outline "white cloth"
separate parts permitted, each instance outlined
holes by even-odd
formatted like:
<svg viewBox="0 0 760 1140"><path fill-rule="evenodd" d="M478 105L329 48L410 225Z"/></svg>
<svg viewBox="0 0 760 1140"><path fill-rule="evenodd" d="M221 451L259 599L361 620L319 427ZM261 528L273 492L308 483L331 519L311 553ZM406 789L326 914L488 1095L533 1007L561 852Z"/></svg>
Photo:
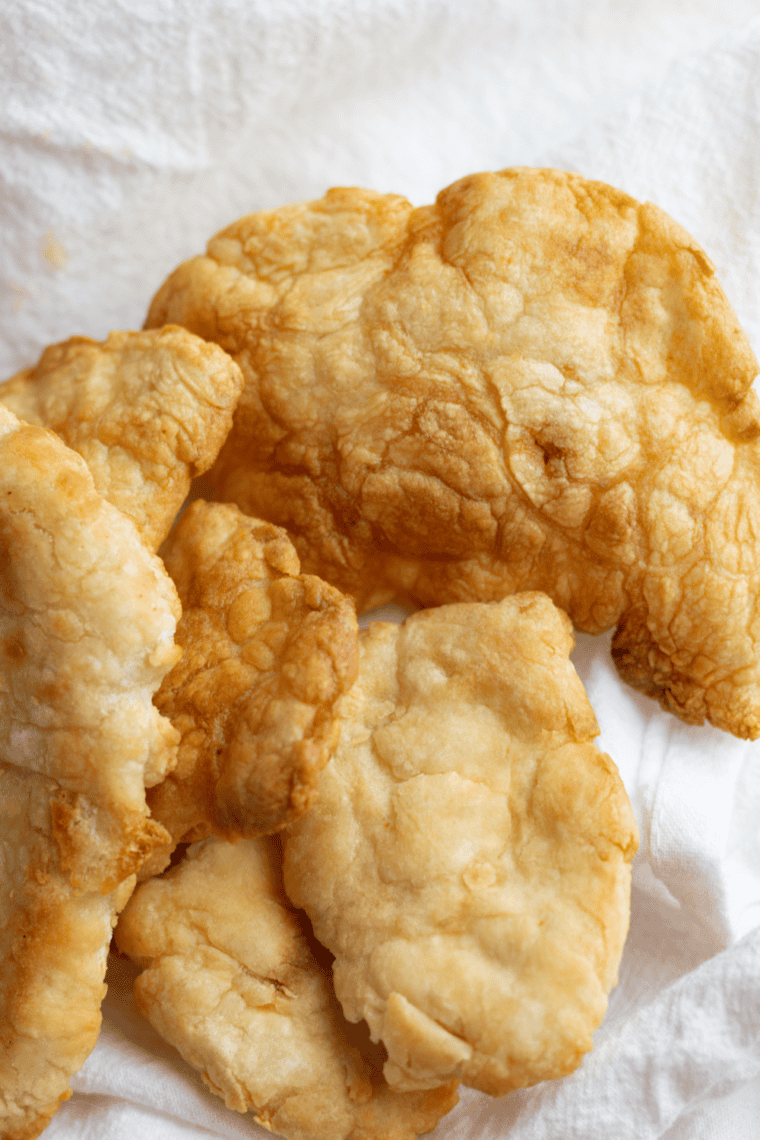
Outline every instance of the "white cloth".
<svg viewBox="0 0 760 1140"><path fill-rule="evenodd" d="M760 351L760 100L760 3L756 0L638 0L468 0L87 0L5 0L0 16L3 129L0 135L0 376L33 361L46 343L78 333L101 337L115 327L139 327L153 291L179 260L201 249L211 232L245 212L320 194L331 184L351 183L404 193L418 204L465 172L511 165L554 165L604 179L666 208L707 249L754 345ZM760 1135L760 750L711 729L686 727L619 683L609 659L609 638L581 637L573 655L603 730L600 743L619 764L639 821L643 843L635 864L631 931L607 1017L577 1074L495 1102L465 1089L460 1106L438 1126L437 1140L506 1137L515 1140L749 1140ZM132 966L112 959L102 1036L46 1135L57 1140L197 1140L264 1135L252 1120L227 1110L140 1017L131 996Z"/></svg>

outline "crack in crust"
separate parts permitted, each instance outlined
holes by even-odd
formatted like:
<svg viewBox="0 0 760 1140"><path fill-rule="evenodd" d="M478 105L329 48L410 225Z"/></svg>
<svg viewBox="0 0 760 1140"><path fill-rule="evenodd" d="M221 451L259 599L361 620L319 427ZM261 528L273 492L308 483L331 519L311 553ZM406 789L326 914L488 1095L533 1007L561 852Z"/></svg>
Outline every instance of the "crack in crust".
<svg viewBox="0 0 760 1140"><path fill-rule="evenodd" d="M290 529L305 571L318 573L355 596L361 609L401 596L426 605L498 598L527 588L545 591L587 633L616 627L617 662L624 677L691 722L709 721L742 737L760 735L760 557L760 417L751 385L758 364L702 249L664 212L601 183L557 171L519 169L467 177L440 192L435 205L414 209L403 198L351 189L332 190L321 200L245 217L209 241L207 254L182 264L159 290L148 313L148 326L174 321L225 346L241 366L246 383L229 437L211 474L212 494Z"/></svg>

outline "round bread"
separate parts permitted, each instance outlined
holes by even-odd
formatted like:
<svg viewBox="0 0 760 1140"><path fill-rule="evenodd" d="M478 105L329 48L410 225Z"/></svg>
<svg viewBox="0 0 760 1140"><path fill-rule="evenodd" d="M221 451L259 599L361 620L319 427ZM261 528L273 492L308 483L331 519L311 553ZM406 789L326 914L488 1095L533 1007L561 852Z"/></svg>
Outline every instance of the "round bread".
<svg viewBox="0 0 760 1140"><path fill-rule="evenodd" d="M454 1082L425 1092L398 1092L389 1088L380 1071L382 1061L362 1030L346 1024L332 990L330 970L305 932L303 917L292 910L282 890L279 850L271 840L260 838L231 844L213 837L189 848L183 860L164 876L141 883L121 917L115 934L119 947L144 968L134 985L138 1005L154 1026L202 1076L206 1084L234 1110L254 1112L257 1123L292 1140L410 1140L432 1129L458 1099Z"/></svg>
<svg viewBox="0 0 760 1140"><path fill-rule="evenodd" d="M355 679L358 659L358 630L353 602L317 577L300 575L297 555L284 530L244 515L235 507L196 500L183 515L164 547L165 565L176 584L184 610L175 637L184 654L163 682L154 703L181 733L177 765L162 783L151 789L147 798L154 817L167 828L175 841L197 839L211 831L230 840L275 832L299 816L313 799L316 776L333 751L338 736L337 703Z"/></svg>
<svg viewBox="0 0 760 1140"><path fill-rule="evenodd" d="M223 351L180 328L168 328L146 332L113 331L103 343L79 336L46 348L35 367L26 369L0 385L0 402L25 422L51 429L86 460L100 494L134 521L149 549L156 550L165 538L189 490L191 478L209 469L230 429L233 411L244 383L238 367Z"/></svg>
<svg viewBox="0 0 760 1140"><path fill-rule="evenodd" d="M213 472L214 495L291 530L305 572L318 574L357 597L361 609L401 596L426 605L502 598L508 591L543 590L587 633L617 626L613 655L624 678L690 723L710 722L743 737L760 735L760 418L751 385L758 364L704 252L670 217L612 187L561 171L515 169L466 177L440 193L434 205L415 209L401 197L351 189L332 190L321 200L245 217L213 238L206 253L181 265L158 291L147 324L174 321L224 346L241 365L246 384L230 435Z"/></svg>
<svg viewBox="0 0 760 1140"><path fill-rule="evenodd" d="M614 763L590 742L599 729L568 655L572 644L570 622L543 595L525 594L492 605L464 604L420 611L400 626L376 623L362 634L359 679L343 703L341 739L336 754L320 775L317 800L285 836L284 884L293 904L306 910L318 939L333 953L335 990L349 1021L367 1020L372 1036L387 1048L386 1079L396 1089L427 1088L453 1078L493 1095L572 1072L589 1048L615 982L629 917L630 862L637 846L636 826Z"/></svg>
<svg viewBox="0 0 760 1140"><path fill-rule="evenodd" d="M114 919L134 886L134 872L169 836L149 817L144 786L161 779L176 758L177 733L152 705L153 694L178 655L173 639L179 608L176 592L159 559L145 548L132 522L97 494L86 464L51 432L23 424L0 407L0 866L0 1134L4 1140L29 1140L39 1134L68 1091L70 1078L94 1047L99 1027L106 960Z"/></svg>

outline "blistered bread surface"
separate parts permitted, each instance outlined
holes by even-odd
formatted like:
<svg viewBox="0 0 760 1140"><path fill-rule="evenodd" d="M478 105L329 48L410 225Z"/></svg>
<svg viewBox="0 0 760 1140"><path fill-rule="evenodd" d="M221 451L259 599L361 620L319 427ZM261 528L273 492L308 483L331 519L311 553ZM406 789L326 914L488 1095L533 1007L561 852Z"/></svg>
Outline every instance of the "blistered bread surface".
<svg viewBox="0 0 760 1140"><path fill-rule="evenodd" d="M329 968L314 955L297 916L282 893L278 851L268 839L243 840L235 845L213 838L189 848L183 861L165 876L140 885L124 913L115 932L120 947L144 968L134 987L138 1004L154 1026L201 1074L207 1086L237 1112L251 1111L259 1123L291 1140L409 1140L431 1129L458 1099L453 1083L427 1092L396 1092L390 1089L377 1068L377 1052L365 1036L346 1023L332 991Z"/></svg>
<svg viewBox="0 0 760 1140"><path fill-rule="evenodd" d="M37 1135L67 1093L70 1079L93 1047L98 1032L106 958L114 919L134 885L134 872L168 838L164 829L148 817L145 784L161 780L175 760L177 733L152 704L152 695L177 657L173 636L180 609L176 592L160 561L146 549L132 522L98 495L84 461L49 431L23 424L1 407L0 432L0 812L0 1134L4 1140L26 1140Z"/></svg>
<svg viewBox="0 0 760 1140"><path fill-rule="evenodd" d="M703 250L664 212L603 184L553 170L516 169L464 178L441 192L434 205L415 209L401 197L351 189L332 190L321 200L245 217L212 239L206 254L180 265L153 299L148 325L176 322L222 345L240 364L247 382L231 434L213 471L215 495L291 529L305 571L324 576L369 607L399 595L426 604L498 599L508 592L542 589L588 633L618 626L613 652L621 675L688 722L710 722L744 737L760 734L759 425L757 402L750 388L758 364Z"/></svg>
<svg viewBox="0 0 760 1140"><path fill-rule="evenodd" d="M355 679L358 661L358 631L353 601L316 577L300 574L297 555L286 533L276 526L244 516L236 507L197 501L188 508L164 547L166 565L178 588L184 611L176 635L184 655L165 679L156 697L156 704L181 733L177 767L148 794L153 816L168 828L175 840L199 836L204 828L230 839L278 831L304 811L313 797L317 774L332 753L338 736L338 701Z"/></svg>
<svg viewBox="0 0 760 1140"><path fill-rule="evenodd" d="M209 469L230 429L234 409L242 388L242 377L236 364L220 349L177 327L148 332L114 332L102 343L79 337L48 347L37 364L0 385L0 401L24 421L51 429L86 460L100 494L134 521L151 550L159 548L189 490L191 478Z"/></svg>
<svg viewBox="0 0 760 1140"><path fill-rule="evenodd" d="M364 1018L389 1055L384 1075L398 1089L426 1088L453 1077L493 1095L572 1072L589 1049L614 984L628 924L631 859L638 843L631 808L613 761L592 744L598 725L570 659L570 622L542 595L524 593L492 605L464 604L421 611L399 626L375 622L363 635L359 678L343 704L341 738L336 754L320 776L317 797L309 812L285 833L285 888L294 904L307 910L317 937L334 955L334 987L349 1021Z"/></svg>

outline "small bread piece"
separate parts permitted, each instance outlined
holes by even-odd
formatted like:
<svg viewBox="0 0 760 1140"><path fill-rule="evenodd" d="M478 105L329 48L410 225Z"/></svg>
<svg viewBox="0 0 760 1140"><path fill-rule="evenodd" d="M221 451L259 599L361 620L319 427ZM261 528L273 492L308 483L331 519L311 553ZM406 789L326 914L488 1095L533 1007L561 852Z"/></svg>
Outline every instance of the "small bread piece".
<svg viewBox="0 0 760 1140"><path fill-rule="evenodd" d="M180 603L159 559L147 551L132 522L97 494L85 463L51 432L21 424L8 410L0 408L0 869L0 1135L5 1140L27 1140L38 1135L68 1092L70 1078L92 1050L98 1033L107 952L115 916L134 886L134 874L152 851L167 844L166 831L148 817L144 785L162 778L176 757L177 733L152 705L152 695L178 655L173 639Z"/></svg>
<svg viewBox="0 0 760 1140"><path fill-rule="evenodd" d="M282 891L278 847L269 839L244 840L235 845L213 838L189 848L182 862L163 877L138 886L116 929L118 947L145 968L134 985L138 1005L160 1034L199 1072L210 1089L238 1112L253 1111L259 1124L292 1140L409 1140L431 1129L458 1100L454 1083L426 1092L399 1093L391 1090L381 1076L373 1047L343 1018L331 987L329 967L320 965Z"/></svg>
<svg viewBox="0 0 760 1140"><path fill-rule="evenodd" d="M665 213L607 185L560 171L515 169L464 178L441 192L433 206L414 209L403 198L350 189L332 190L321 200L244 217L211 240L207 254L182 264L160 289L147 316L149 326L172 320L221 344L239 361L247 381L233 429L212 473L215 496L290 529L305 572L316 573L357 597L360 610L400 596L425 605L500 598L510 591L543 590L589 634L617 626L613 652L621 675L689 723L705 720L745 738L760 735L760 416L751 385L758 363L703 250Z"/></svg>
<svg viewBox="0 0 760 1140"><path fill-rule="evenodd" d="M230 840L274 832L301 814L311 801L318 772L334 750L339 730L336 704L356 678L358 663L358 631L353 601L316 577L300 575L298 557L284 530L245 516L235 507L196 500L186 511L164 547L165 566L175 581L184 610L176 635L184 654L157 692L155 704L182 734L177 765L164 782L152 789L148 799L154 817L169 830L175 842L213 832Z"/></svg>
<svg viewBox="0 0 760 1140"><path fill-rule="evenodd" d="M544 595L524 593L495 604L463 604L418 612L400 626L375 622L362 632L359 680L343 702L341 741L331 762L320 775L317 798L309 811L284 834L285 889L294 904L307 910L317 937L334 955L335 991L350 1022L365 1018L373 1035L389 1052L384 1072L392 1088L424 1088L454 1077L493 1096L572 1072L590 1048L615 981L629 919L630 863L638 842L632 811L614 763L590 742L599 728L568 654L572 645L570 621Z"/></svg>
<svg viewBox="0 0 760 1140"><path fill-rule="evenodd" d="M233 411L244 383L238 366L220 349L177 327L148 332L113 332L102 344L80 336L46 348L36 366L25 370L0 385L0 402L26 422L51 429L86 460L99 493L133 520L150 550L158 550L187 494L191 479L210 468L231 426Z"/></svg>

